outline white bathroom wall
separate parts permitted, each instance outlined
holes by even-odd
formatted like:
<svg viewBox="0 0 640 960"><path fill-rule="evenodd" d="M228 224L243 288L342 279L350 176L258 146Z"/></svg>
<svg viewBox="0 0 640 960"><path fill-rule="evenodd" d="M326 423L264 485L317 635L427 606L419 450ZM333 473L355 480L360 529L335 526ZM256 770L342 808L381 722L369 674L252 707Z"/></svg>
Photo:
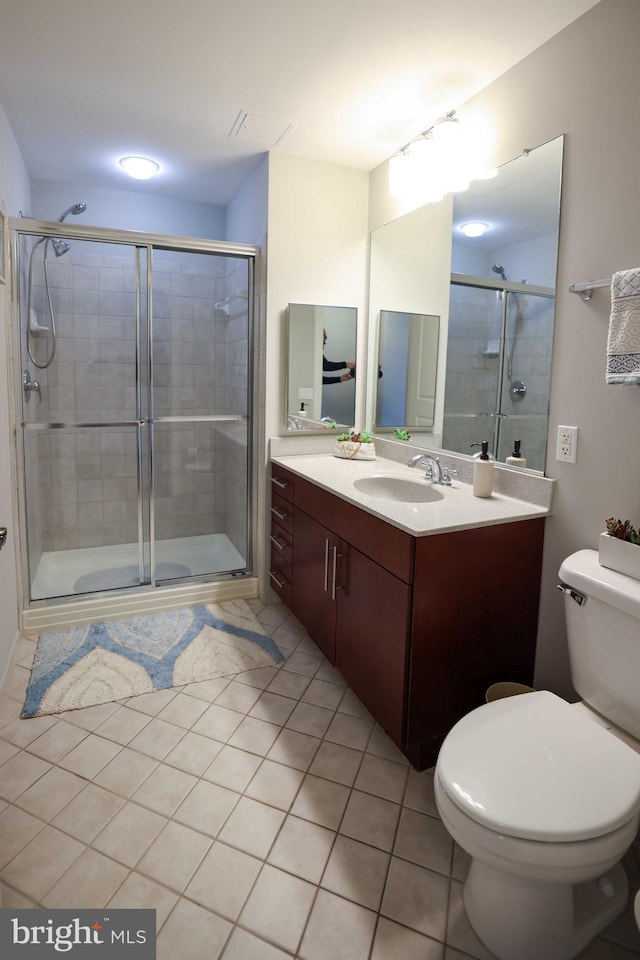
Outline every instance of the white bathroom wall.
<svg viewBox="0 0 640 960"><path fill-rule="evenodd" d="M231 242L261 245L266 241L267 229L269 159L266 155L258 165L226 208L226 234L225 239Z"/></svg>
<svg viewBox="0 0 640 960"><path fill-rule="evenodd" d="M460 119L476 115L490 125L496 135L496 163L503 163L529 148L565 133L565 144L553 365L546 474L558 480L554 514L547 520L535 683L571 696L571 690L561 594L556 590L558 568L563 557L579 548L595 548L606 517L614 515L640 523L640 446L637 441L640 418L640 388L604 385L607 328L610 303L607 289L598 290L589 304L567 291L570 283L611 277L614 271L640 265L640 197L637 158L640 153L640 126L635 122L640 75L637 41L640 34L640 4L635 0L605 0L458 109ZM576 464L558 463L554 456L558 424L580 427ZM372 223L382 220L392 201L384 194L386 175L384 165L373 172ZM519 613L514 609L514 632Z"/></svg>
<svg viewBox="0 0 640 960"><path fill-rule="evenodd" d="M269 158L269 220L265 344L265 394L264 429L266 438L281 434L285 417L284 370L286 313L288 302L356 307L358 314L357 365L364 370L366 351L366 285L368 242L368 173L306 159L272 153ZM363 408L356 406L356 425L363 426ZM266 538L266 522L263 517L262 530ZM268 458L268 444L263 455Z"/></svg>
<svg viewBox="0 0 640 960"><path fill-rule="evenodd" d="M38 219L55 220L72 204L83 201L87 203L87 211L77 217L71 216L67 219L72 223L177 236L224 240L226 232L225 208L212 204L169 198L131 189L113 189L39 180L34 180L31 189L31 203L25 214Z"/></svg>
<svg viewBox="0 0 640 960"><path fill-rule="evenodd" d="M0 552L0 685L4 677L17 634L18 620L17 567L16 541L17 533L17 518L15 512L15 487L12 475L12 443L9 423L10 383L4 372L12 368L7 353L9 345L8 341L10 301L8 284L0 284L0 526L8 527L9 535L7 544ZM30 204L29 179L21 154L3 110L0 105L0 205L5 213L11 216L17 216L20 209Z"/></svg>
<svg viewBox="0 0 640 960"><path fill-rule="evenodd" d="M271 385L266 398L266 421L267 437L280 434L284 418L284 341L286 310L289 302L355 307L358 311L357 365L364 370L366 329L365 307L367 252L368 173L310 160L273 153L270 158L267 321L267 383ZM363 410L356 408L356 426L362 426Z"/></svg>

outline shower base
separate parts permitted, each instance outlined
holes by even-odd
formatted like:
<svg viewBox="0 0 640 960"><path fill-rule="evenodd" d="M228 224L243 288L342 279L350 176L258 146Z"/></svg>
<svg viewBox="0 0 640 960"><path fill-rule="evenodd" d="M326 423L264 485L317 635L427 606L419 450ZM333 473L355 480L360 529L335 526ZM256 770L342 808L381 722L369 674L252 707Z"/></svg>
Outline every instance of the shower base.
<svg viewBox="0 0 640 960"><path fill-rule="evenodd" d="M20 626L23 637L36 636L44 631L84 625L106 619L115 619L176 609L203 604L254 598L258 596L258 579L249 575L223 577L225 572L244 570L246 562L224 533L162 541L156 544L156 565L181 565L189 569L193 577L223 575L203 582L178 581L164 585L118 589L92 594L75 594L73 586L78 578L103 570L112 575L114 566L124 570L137 562L137 546L131 544L50 552L42 556L34 584L39 593L30 607L22 610Z"/></svg>
<svg viewBox="0 0 640 960"><path fill-rule="evenodd" d="M42 556L32 585L31 600L42 600L135 585L130 569L138 566L138 545L134 543L45 552ZM155 559L159 579L186 576L216 575L228 571L244 569L246 562L225 534L211 534L156 542ZM117 579L121 570L121 580Z"/></svg>

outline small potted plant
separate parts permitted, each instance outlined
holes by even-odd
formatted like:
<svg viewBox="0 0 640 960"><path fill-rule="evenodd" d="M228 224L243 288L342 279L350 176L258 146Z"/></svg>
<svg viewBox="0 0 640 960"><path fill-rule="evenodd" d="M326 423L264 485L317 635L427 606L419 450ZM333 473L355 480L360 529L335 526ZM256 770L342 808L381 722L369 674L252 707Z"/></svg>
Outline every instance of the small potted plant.
<svg viewBox="0 0 640 960"><path fill-rule="evenodd" d="M372 434L366 431L357 431L353 430L346 433L339 434L336 438L334 452L334 456L347 459L374 460L376 457L374 441Z"/></svg>
<svg viewBox="0 0 640 960"><path fill-rule="evenodd" d="M411 439L411 435L406 429L398 427L394 432L394 438L398 440L409 442Z"/></svg>
<svg viewBox="0 0 640 960"><path fill-rule="evenodd" d="M630 521L610 517L605 520L606 531L599 536L599 561L601 565L640 580L640 534Z"/></svg>

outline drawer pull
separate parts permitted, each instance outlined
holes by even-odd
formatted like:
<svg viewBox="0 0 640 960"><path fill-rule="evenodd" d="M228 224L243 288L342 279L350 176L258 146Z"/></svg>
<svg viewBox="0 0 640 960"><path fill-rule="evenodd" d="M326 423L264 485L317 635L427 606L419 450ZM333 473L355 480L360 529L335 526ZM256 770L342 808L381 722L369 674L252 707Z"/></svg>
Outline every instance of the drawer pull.
<svg viewBox="0 0 640 960"><path fill-rule="evenodd" d="M278 588L283 589L286 585L286 581L280 581L276 575L271 571L269 571L269 575Z"/></svg>
<svg viewBox="0 0 640 960"><path fill-rule="evenodd" d="M281 551L285 550L288 545L286 541L279 540L275 535L270 535L270 539L276 548Z"/></svg>
<svg viewBox="0 0 640 960"><path fill-rule="evenodd" d="M271 483L281 489L285 489L289 486L288 482L279 480L279 479L271 476Z"/></svg>
<svg viewBox="0 0 640 960"><path fill-rule="evenodd" d="M279 510L278 508L271 506L271 512L280 520L285 520L289 515L287 512Z"/></svg>

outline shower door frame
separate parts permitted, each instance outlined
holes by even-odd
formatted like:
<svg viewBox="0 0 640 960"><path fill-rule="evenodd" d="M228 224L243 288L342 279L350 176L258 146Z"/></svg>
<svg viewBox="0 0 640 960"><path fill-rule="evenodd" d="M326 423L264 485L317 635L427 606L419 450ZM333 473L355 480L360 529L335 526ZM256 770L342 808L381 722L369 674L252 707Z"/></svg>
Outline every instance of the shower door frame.
<svg viewBox="0 0 640 960"><path fill-rule="evenodd" d="M239 576L250 578L256 574L253 570L257 529L255 431L255 310L254 299L255 267L258 248L253 245L203 239L38 220L19 217L9 219L12 287L12 320L9 337L15 388L12 413L15 440L20 566L19 596L21 609L35 609L108 596L131 594L173 586L177 583L198 584ZM134 586L32 600L27 513L22 378L21 311L18 244L20 235L97 242L132 247L135 255L136 289L136 414L141 415L141 393L144 385L141 375L140 257L142 249L146 251L147 351L147 416L131 421L80 422L47 424L45 428L90 428L135 427L138 480L138 537L139 571L143 574L145 542L143 533L142 428L147 426L149 529L149 580ZM246 261L248 293L247 316L249 346L247 364L247 413L236 418L247 421L246 569L240 573L232 571L224 574L205 573L170 581L155 579L154 480L153 424L184 421L184 416L153 417L153 248L182 253L202 253ZM234 417L213 414L187 417L190 422L228 421Z"/></svg>

